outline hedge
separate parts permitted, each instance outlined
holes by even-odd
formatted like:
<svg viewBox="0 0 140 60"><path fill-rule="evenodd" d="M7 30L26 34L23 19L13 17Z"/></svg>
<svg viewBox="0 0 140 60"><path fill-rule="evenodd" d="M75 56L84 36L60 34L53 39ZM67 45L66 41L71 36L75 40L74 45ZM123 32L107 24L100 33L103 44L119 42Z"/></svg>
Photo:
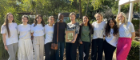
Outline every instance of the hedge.
<svg viewBox="0 0 140 60"><path fill-rule="evenodd" d="M140 45L140 42L136 41L133 41L131 47L131 49L128 56L127 60L139 60L139 55L140 47L139 43Z"/></svg>

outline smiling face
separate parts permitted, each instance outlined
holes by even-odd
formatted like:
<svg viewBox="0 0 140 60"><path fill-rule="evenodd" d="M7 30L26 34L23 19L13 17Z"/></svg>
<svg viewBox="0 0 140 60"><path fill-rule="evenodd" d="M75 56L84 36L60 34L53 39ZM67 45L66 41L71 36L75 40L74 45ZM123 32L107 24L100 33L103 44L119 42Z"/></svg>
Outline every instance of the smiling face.
<svg viewBox="0 0 140 60"><path fill-rule="evenodd" d="M64 17L61 13L59 16L59 20L63 21Z"/></svg>
<svg viewBox="0 0 140 60"><path fill-rule="evenodd" d="M13 15L11 14L10 13L7 17L9 22L12 22L13 20Z"/></svg>
<svg viewBox="0 0 140 60"><path fill-rule="evenodd" d="M50 17L48 21L49 23L50 24L54 24L54 18L52 17L51 18Z"/></svg>
<svg viewBox="0 0 140 60"><path fill-rule="evenodd" d="M27 23L28 21L27 17L23 17L22 20L23 23Z"/></svg>
<svg viewBox="0 0 140 60"><path fill-rule="evenodd" d="M121 14L119 14L118 17L119 21L124 22L124 18L125 19L123 15Z"/></svg>
<svg viewBox="0 0 140 60"><path fill-rule="evenodd" d="M37 23L40 24L42 20L42 18L40 17L37 18Z"/></svg>
<svg viewBox="0 0 140 60"><path fill-rule="evenodd" d="M75 21L75 17L76 19L75 15L71 15L70 18L71 21Z"/></svg>
<svg viewBox="0 0 140 60"><path fill-rule="evenodd" d="M95 17L97 21L102 21L102 16L100 14L96 14Z"/></svg>
<svg viewBox="0 0 140 60"><path fill-rule="evenodd" d="M89 20L88 17L84 16L83 18L83 22L84 24L88 23Z"/></svg>
<svg viewBox="0 0 140 60"><path fill-rule="evenodd" d="M110 20L109 25L112 29L113 28L115 24L113 20Z"/></svg>

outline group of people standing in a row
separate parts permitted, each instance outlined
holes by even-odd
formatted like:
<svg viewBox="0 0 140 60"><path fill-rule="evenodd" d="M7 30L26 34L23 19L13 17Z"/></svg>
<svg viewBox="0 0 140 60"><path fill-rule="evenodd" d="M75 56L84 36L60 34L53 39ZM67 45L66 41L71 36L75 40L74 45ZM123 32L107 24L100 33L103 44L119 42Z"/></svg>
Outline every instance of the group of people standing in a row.
<svg viewBox="0 0 140 60"><path fill-rule="evenodd" d="M104 21L103 20L103 15L99 13L96 13L94 17L95 17L97 21L91 24L90 25L88 16L83 16L82 21L83 19L82 24L79 24L79 23L75 21L76 17L76 15L73 11L69 16L71 22L67 23L67 24L64 22L63 21L64 16L60 13L58 16L58 20L60 20L54 24L55 18L54 20L54 16L50 16L48 20L48 24L45 25L43 18L41 15L36 15L34 22L32 25L28 24L29 19L28 16L24 15L23 15L21 20L22 22L22 24L18 25L17 24L14 20L14 18L13 14L9 13L6 15L4 24L2 25L1 29L1 33L3 37L3 41L5 49L8 51L9 55L9 60L16 60L16 52L18 56L18 60L43 60L44 52L45 49L45 60L63 60L64 49L66 46L66 60L76 60L77 52L77 47L79 51L79 60L89 60L89 56L90 46L92 45L91 55L91 59L94 60L102 60L103 50L105 54L105 60L112 60L113 54L116 48L117 48L117 56L116 54L117 60L126 60L126 59L131 47L131 43L132 41L135 37L135 32L134 27L132 23L127 21L125 14L122 12L121 12L117 15L116 19L113 18L108 20L107 23ZM65 32L66 30L73 31L75 31L75 36L71 43L69 43L65 42ZM51 49L51 44L54 43L58 44L58 49L56 50ZM35 53L33 56L33 49ZM105 40L103 40L103 37L105 37ZM33 40L33 45L32 42L32 38ZM94 35L93 36L93 37L90 36ZM18 37L19 35L19 39ZM45 39L44 37L45 35Z"/></svg>

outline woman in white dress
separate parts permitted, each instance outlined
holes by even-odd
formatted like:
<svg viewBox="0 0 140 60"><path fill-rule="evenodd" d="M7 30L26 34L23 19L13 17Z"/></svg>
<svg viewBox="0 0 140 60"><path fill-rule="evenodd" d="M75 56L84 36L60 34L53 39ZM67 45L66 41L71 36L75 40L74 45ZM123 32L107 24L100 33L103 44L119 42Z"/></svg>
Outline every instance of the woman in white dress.
<svg viewBox="0 0 140 60"><path fill-rule="evenodd" d="M29 27L31 27L28 23L27 25L28 20L28 16L24 15L22 17L22 24L18 25L19 41L19 45L18 54L18 60L33 60L33 48L31 38L31 28Z"/></svg>

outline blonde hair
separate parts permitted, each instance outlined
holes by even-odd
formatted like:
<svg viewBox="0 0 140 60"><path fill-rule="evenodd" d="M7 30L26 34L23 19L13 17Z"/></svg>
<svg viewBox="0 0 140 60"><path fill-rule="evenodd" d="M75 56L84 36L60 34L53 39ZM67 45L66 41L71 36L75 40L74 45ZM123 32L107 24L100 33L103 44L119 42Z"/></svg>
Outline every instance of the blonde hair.
<svg viewBox="0 0 140 60"><path fill-rule="evenodd" d="M69 18L71 15L75 15L76 18L76 13L72 12L69 14Z"/></svg>
<svg viewBox="0 0 140 60"><path fill-rule="evenodd" d="M121 12L117 15L116 20L117 24L119 27L120 19L119 21L118 17L121 13L124 18L124 22L125 26L127 25L128 21L126 17L125 13Z"/></svg>
<svg viewBox="0 0 140 60"><path fill-rule="evenodd" d="M103 21L103 15L101 13L97 13L94 15L95 19L98 14L101 16L101 20Z"/></svg>

